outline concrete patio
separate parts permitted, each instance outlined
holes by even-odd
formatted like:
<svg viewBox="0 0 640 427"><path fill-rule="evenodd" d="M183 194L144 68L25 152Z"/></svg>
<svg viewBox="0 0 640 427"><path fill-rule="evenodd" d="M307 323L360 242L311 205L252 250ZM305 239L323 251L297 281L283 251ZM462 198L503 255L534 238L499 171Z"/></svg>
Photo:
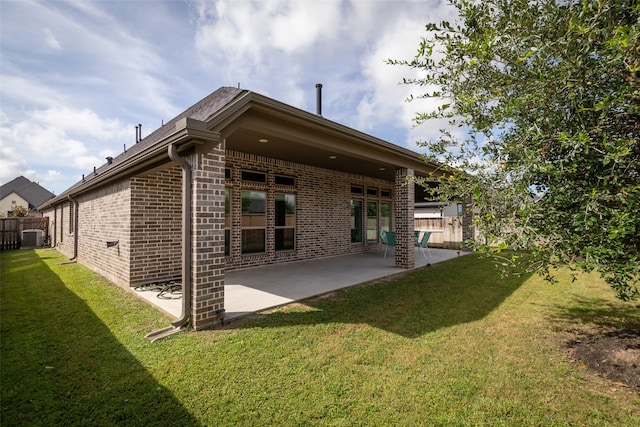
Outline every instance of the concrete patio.
<svg viewBox="0 0 640 427"><path fill-rule="evenodd" d="M395 267L393 254L385 255L381 252L358 254L281 264L269 265L225 273L225 322L250 314L335 290L406 272L407 270ZM150 291L135 291L133 293L175 319L181 316L182 300L178 298L172 299L158 298L158 292ZM448 260L469 253L453 250L430 248L432 257L425 257L416 249L416 268Z"/></svg>

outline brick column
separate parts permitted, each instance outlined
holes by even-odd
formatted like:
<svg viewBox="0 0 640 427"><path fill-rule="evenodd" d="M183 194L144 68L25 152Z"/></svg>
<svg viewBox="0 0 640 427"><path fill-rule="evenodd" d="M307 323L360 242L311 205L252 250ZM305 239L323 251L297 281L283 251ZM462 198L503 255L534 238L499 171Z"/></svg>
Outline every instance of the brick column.
<svg viewBox="0 0 640 427"><path fill-rule="evenodd" d="M225 268L224 245L224 229L225 179L224 173L225 159L224 145L221 144L205 154L193 153L187 158L192 166L192 192L193 196L192 203L193 210L192 215L193 222L192 235L192 304L191 321L195 330L200 330L220 324L224 302L224 274Z"/></svg>
<svg viewBox="0 0 640 427"><path fill-rule="evenodd" d="M395 181L395 188L394 219L396 236L395 259L395 266L407 269L415 267L414 230L414 216L415 194L414 183L407 180L407 177L412 178L415 172L411 169L401 168L396 170Z"/></svg>

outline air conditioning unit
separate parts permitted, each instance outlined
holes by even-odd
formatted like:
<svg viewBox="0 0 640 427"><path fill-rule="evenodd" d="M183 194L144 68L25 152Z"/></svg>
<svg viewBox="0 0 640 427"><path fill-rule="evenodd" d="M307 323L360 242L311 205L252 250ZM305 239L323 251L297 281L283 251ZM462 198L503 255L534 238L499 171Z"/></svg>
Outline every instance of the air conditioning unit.
<svg viewBox="0 0 640 427"><path fill-rule="evenodd" d="M29 247L39 247L43 245L43 230L37 229L31 229L27 230L22 230L22 248Z"/></svg>

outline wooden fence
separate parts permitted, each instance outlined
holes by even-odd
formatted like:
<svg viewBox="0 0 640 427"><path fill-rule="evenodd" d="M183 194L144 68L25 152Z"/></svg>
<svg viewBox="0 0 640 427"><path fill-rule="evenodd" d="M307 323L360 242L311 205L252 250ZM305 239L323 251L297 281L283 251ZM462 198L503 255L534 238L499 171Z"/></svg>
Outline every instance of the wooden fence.
<svg viewBox="0 0 640 427"><path fill-rule="evenodd" d="M439 218L416 218L414 221L414 229L422 231L431 231L432 234L429 240L429 246L438 247L449 249L459 249L463 240L463 236L462 217L441 217Z"/></svg>
<svg viewBox="0 0 640 427"><path fill-rule="evenodd" d="M12 249L19 249L22 245L22 234L23 230L29 230L36 229L43 230L43 238L47 240L48 234L48 226L49 224L48 217L19 217L17 218L0 218L0 251Z"/></svg>

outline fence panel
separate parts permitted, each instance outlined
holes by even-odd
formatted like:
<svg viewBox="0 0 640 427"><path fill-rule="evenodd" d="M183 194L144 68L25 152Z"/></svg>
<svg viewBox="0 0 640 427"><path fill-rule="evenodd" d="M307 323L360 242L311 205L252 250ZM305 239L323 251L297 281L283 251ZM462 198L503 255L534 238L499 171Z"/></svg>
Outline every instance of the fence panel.
<svg viewBox="0 0 640 427"><path fill-rule="evenodd" d="M432 233L429 243L430 246L439 247L450 249L459 249L461 246L463 233L462 232L462 217L441 217L439 218L416 218L414 222L414 226L416 230L425 231L431 231Z"/></svg>
<svg viewBox="0 0 640 427"><path fill-rule="evenodd" d="M0 218L0 250L19 249L22 244L22 231L27 230L38 229L43 230L43 235L46 240L48 236L48 226L49 224L48 217L20 217L18 218Z"/></svg>

